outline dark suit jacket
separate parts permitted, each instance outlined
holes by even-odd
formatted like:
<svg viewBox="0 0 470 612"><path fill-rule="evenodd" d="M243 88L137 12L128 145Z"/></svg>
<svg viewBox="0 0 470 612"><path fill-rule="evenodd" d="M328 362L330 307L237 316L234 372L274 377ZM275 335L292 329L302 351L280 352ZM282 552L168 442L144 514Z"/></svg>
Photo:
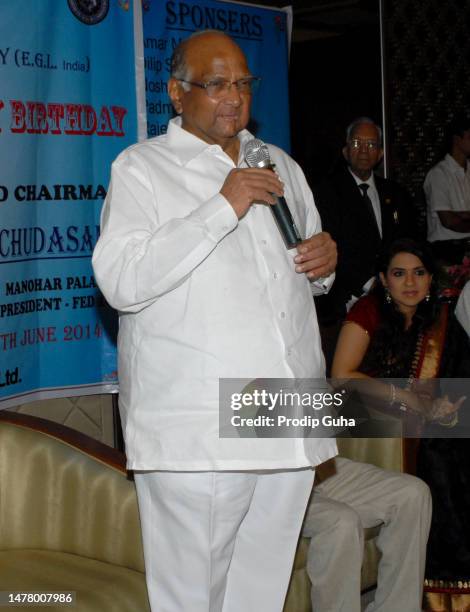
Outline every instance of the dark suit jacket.
<svg viewBox="0 0 470 612"><path fill-rule="evenodd" d="M315 202L320 214L323 229L329 232L337 243L338 253L338 262L335 281L328 295L316 299L318 315L321 323L332 323L343 318L346 312L346 305L352 295L359 296L366 281L376 274L377 259L384 244L401 237L418 237L416 218L411 198L407 191L395 182L375 175L375 182L380 201L382 221L382 239L378 231L376 223L364 205L361 193L348 168L344 166L339 168L327 178L313 188Z"/></svg>

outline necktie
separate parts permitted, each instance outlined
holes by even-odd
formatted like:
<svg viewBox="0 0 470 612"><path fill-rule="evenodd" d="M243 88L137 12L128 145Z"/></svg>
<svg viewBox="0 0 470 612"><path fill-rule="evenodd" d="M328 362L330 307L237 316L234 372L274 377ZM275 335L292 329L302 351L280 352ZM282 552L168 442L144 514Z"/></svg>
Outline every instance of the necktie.
<svg viewBox="0 0 470 612"><path fill-rule="evenodd" d="M362 192L363 201L365 207L368 212L370 219L372 220L378 233L377 219L373 207L372 202L367 192L370 186L366 183L362 183L357 186Z"/></svg>

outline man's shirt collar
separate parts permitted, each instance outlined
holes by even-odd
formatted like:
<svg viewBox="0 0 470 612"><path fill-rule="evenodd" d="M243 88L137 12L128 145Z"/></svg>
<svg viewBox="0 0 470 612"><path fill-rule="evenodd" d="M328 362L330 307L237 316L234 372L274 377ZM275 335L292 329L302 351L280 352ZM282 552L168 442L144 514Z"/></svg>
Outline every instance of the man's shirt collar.
<svg viewBox="0 0 470 612"><path fill-rule="evenodd" d="M358 177L351 169L348 165L348 169L350 173L353 177L355 181L358 186L361 184L365 183L374 188L376 187L375 184L374 174L372 170L371 174L367 180L363 180Z"/></svg>
<svg viewBox="0 0 470 612"><path fill-rule="evenodd" d="M454 159L452 155L448 153L445 157L444 161L449 170L455 174L459 174L463 176L466 174L470 174L470 165L467 160L466 169L462 168L458 162Z"/></svg>
<svg viewBox="0 0 470 612"><path fill-rule="evenodd" d="M222 148L216 144L212 145L199 138L190 132L181 127L182 121L181 117L178 116L170 120L167 133L168 137L168 145L176 155L183 166L186 166L189 162L208 150L213 149L218 149L222 152ZM242 153L247 141L253 138L252 134L248 130L244 129L238 135L240 142L240 152L239 163L242 158Z"/></svg>

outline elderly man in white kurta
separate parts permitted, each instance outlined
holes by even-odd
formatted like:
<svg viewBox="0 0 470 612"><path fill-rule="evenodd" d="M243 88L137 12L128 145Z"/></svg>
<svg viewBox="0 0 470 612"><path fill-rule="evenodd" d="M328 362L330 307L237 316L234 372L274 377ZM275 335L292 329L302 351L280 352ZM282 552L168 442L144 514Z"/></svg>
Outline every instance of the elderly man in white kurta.
<svg viewBox="0 0 470 612"><path fill-rule="evenodd" d="M102 216L102 233L92 260L97 280L108 302L120 312L118 347L121 410L129 468L135 470L144 544L147 583L152 612L281 612L301 523L312 485L313 467L336 453L335 441L327 439L226 439L219 437L219 378L263 378L324 377L324 364L312 295L316 285L329 286L336 261L336 248L328 234L323 233L310 190L298 165L280 149L268 147L282 181L270 170L248 169L244 161L245 142L253 137L247 130L253 80L241 50L229 37L213 31L192 36L174 52L169 92L178 117L169 123L168 133L125 150L113 164L111 183ZM304 240L295 250L287 251L269 209L275 195L284 195Z"/></svg>

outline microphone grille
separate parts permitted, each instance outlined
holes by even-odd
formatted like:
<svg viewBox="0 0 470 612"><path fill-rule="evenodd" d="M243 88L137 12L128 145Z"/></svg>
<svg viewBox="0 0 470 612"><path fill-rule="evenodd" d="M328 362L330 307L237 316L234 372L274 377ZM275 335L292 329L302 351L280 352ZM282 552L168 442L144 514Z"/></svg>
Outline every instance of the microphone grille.
<svg viewBox="0 0 470 612"><path fill-rule="evenodd" d="M271 162L268 147L262 140L255 138L249 141L248 141L245 147L245 158L248 166L253 167L265 168L271 166Z"/></svg>

